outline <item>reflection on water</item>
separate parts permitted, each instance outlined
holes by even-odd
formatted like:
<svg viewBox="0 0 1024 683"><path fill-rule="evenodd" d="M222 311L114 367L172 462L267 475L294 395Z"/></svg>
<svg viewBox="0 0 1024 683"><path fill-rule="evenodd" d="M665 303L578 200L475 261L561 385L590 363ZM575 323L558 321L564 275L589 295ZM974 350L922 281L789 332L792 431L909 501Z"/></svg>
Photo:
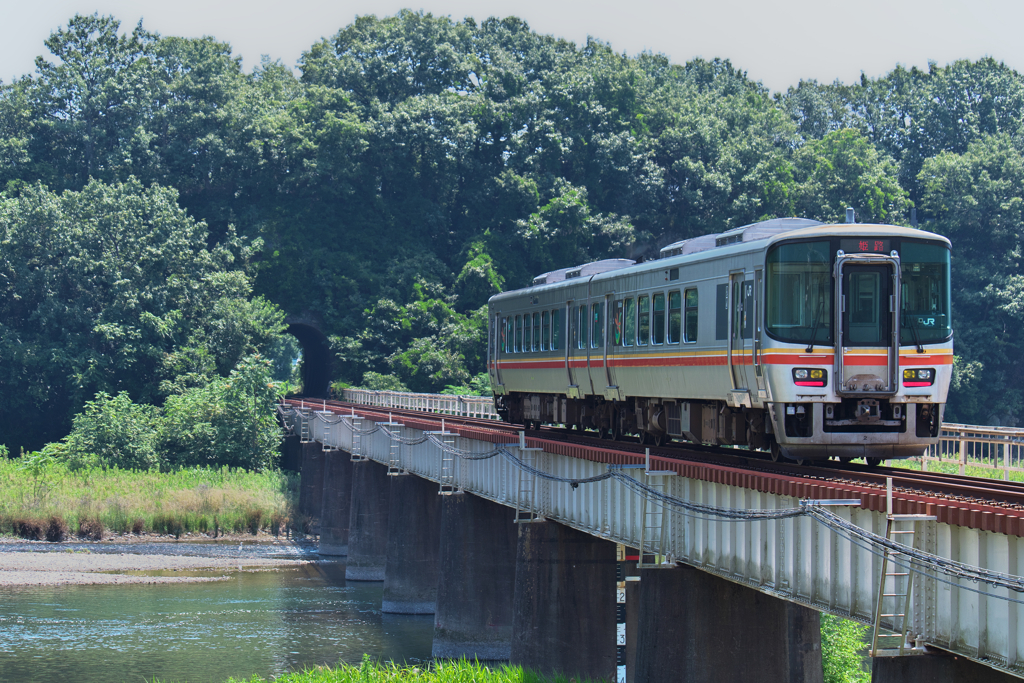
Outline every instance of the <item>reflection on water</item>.
<svg viewBox="0 0 1024 683"><path fill-rule="evenodd" d="M313 665L360 661L364 654L401 661L429 659L434 620L429 616L380 615L382 583L344 582L344 563L319 563L268 571L234 572L227 580L192 584L148 584L84 586L0 587L0 683L71 680L81 683L148 680L204 682L248 677L255 673L268 678ZM220 546L181 544L148 544L144 546L87 546L91 552L130 552L214 555L221 557L284 556L309 553L293 546ZM4 544L0 552L28 548ZM66 545L45 547L65 551L76 546ZM222 576L224 571L191 573ZM189 573L170 572L178 577Z"/></svg>

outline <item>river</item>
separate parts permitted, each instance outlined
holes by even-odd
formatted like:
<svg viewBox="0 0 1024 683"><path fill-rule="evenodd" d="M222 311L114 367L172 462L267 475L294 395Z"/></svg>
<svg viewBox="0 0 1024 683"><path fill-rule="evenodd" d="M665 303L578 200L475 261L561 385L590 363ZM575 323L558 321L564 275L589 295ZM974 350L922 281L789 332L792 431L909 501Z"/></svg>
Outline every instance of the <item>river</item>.
<svg viewBox="0 0 1024 683"><path fill-rule="evenodd" d="M260 571L174 571L173 576L229 576L226 580L197 583L108 585L0 586L0 683L71 680L80 683L154 680L222 683L230 677L249 679L254 673L269 678L302 668L341 662L358 663L364 655L414 663L430 658L433 623L432 616L381 615L382 582L345 582L343 562L318 562ZM318 559L313 551L289 545L264 545L161 543L125 545L109 544L19 544L0 544L0 552L19 550L108 553L179 554L225 557L261 556Z"/></svg>

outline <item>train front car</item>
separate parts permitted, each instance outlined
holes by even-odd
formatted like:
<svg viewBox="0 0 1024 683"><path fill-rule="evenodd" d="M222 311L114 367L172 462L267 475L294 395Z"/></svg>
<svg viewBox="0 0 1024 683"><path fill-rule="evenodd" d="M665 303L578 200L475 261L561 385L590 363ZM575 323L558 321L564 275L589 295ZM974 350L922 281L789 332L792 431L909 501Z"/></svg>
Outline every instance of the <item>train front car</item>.
<svg viewBox="0 0 1024 683"><path fill-rule="evenodd" d="M761 360L770 392L769 405L774 431L774 452L797 460L835 457L845 460L862 457L874 465L884 459L918 456L937 439L952 369L952 334L950 318L950 243L942 236L914 229L880 225L846 224L802 229L780 235L770 241L765 251L764 316Z"/></svg>

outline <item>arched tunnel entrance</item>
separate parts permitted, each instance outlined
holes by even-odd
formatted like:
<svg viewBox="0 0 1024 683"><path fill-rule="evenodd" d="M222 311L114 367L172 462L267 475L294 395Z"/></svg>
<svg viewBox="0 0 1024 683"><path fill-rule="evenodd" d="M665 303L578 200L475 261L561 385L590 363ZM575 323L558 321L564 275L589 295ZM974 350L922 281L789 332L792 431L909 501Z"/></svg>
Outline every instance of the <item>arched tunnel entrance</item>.
<svg viewBox="0 0 1024 683"><path fill-rule="evenodd" d="M329 397L329 390L331 375L332 356L327 337L318 329L311 325L303 323L295 323L288 325L286 332L294 336L298 341L302 350L302 382L304 395L325 398Z"/></svg>

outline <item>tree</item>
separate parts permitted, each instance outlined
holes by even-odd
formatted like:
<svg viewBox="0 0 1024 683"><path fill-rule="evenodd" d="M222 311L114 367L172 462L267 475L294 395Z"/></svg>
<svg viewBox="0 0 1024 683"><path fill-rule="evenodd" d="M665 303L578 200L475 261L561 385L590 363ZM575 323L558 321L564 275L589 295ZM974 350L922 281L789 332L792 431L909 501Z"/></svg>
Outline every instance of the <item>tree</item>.
<svg viewBox="0 0 1024 683"><path fill-rule="evenodd" d="M1020 389L1024 374L1022 337L1024 333L1024 279L1020 275L1024 238L1024 156L1006 134L985 137L969 145L964 154L944 152L925 162L919 178L924 193L923 208L931 219L924 226L948 237L953 244L952 287L957 352L961 359L958 382L950 400L950 418L983 423L1015 424L1024 418L1024 392ZM985 386L984 399L968 388L972 386ZM980 385L969 380L980 375Z"/></svg>
<svg viewBox="0 0 1024 683"><path fill-rule="evenodd" d="M797 215L813 218L826 222L843 222L847 207L854 207L859 222L899 224L905 220L910 204L906 191L899 185L897 165L892 160L879 153L865 137L853 130L845 129L830 133L820 140L811 141L796 152L794 163L794 175L797 181L795 205Z"/></svg>
<svg viewBox="0 0 1024 683"><path fill-rule="evenodd" d="M269 346L283 331L283 313L264 300L249 301L252 288L244 268L256 245L234 238L208 249L206 226L188 217L176 202L175 191L157 186L144 189L137 180L111 186L95 180L80 192L53 193L40 185L26 187L18 197L0 200L0 423L5 441L12 446L39 444L62 436L70 426L70 417L101 391L114 397L126 391L134 400L157 404L162 398L161 379L181 387L202 384L219 372L228 373L242 355ZM179 382L181 374L193 377Z"/></svg>

